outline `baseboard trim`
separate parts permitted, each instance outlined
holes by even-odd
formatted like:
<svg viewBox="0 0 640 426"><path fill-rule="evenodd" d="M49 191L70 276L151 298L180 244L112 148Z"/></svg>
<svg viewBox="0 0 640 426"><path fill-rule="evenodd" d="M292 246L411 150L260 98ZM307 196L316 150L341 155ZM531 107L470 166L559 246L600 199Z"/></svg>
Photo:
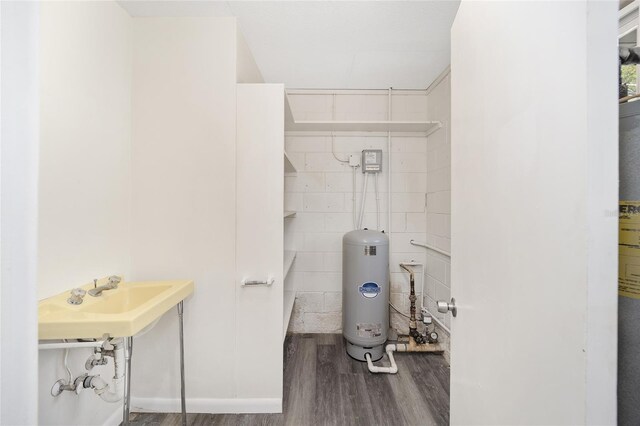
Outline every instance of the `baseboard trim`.
<svg viewBox="0 0 640 426"><path fill-rule="evenodd" d="M234 413L240 414L251 413L282 413L282 398L217 398L213 399L205 398L188 398L186 402L187 412L192 413L209 413L213 414ZM180 412L181 406L179 398L146 398L132 397L131 402L131 412L149 412L172 413Z"/></svg>
<svg viewBox="0 0 640 426"><path fill-rule="evenodd" d="M122 423L123 417L123 408L121 404L118 409L117 409L107 418L103 424L103 426L118 426Z"/></svg>

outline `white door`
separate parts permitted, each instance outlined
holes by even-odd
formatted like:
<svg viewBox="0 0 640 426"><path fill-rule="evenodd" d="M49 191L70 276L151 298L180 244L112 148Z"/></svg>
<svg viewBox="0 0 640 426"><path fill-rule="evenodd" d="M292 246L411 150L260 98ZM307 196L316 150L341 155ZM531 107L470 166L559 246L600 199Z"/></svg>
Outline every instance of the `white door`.
<svg viewBox="0 0 640 426"><path fill-rule="evenodd" d="M617 228L617 53L616 42L617 2L503 2L463 1L452 29L452 294L457 302L457 316L452 319L451 373L451 423L459 425L482 424L615 424Z"/></svg>
<svg viewBox="0 0 640 426"><path fill-rule="evenodd" d="M280 84L237 84L236 190L236 250L237 306L235 318L237 335L235 372L237 384L236 397L260 401L260 410L267 412L280 412L282 408L283 376L282 372L283 360L283 265L284 249L283 245L284 165L284 86ZM254 351L247 348L248 338L260 351L258 362Z"/></svg>

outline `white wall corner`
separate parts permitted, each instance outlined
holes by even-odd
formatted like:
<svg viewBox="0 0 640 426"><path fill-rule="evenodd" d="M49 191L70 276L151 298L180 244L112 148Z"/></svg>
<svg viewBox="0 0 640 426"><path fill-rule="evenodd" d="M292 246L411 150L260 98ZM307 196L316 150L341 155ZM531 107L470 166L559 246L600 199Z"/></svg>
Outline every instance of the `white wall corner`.
<svg viewBox="0 0 640 426"><path fill-rule="evenodd" d="M236 20L236 30L237 34L236 41L236 52L237 56L236 67L236 71L237 83L264 83L264 79L252 53L251 50L238 26Z"/></svg>
<svg viewBox="0 0 640 426"><path fill-rule="evenodd" d="M104 421L103 426L119 426L121 423L123 419L123 410L122 406L117 407L119 408L114 409L113 413Z"/></svg>
<svg viewBox="0 0 640 426"><path fill-rule="evenodd" d="M2 162L0 167L2 185L1 226L1 290L2 296L0 308L1 340L0 357L0 424L37 424L37 409L38 375L36 282L37 278L37 244L39 125L39 34L40 4L36 2L2 2L0 6L1 50L1 82L2 104L1 118Z"/></svg>

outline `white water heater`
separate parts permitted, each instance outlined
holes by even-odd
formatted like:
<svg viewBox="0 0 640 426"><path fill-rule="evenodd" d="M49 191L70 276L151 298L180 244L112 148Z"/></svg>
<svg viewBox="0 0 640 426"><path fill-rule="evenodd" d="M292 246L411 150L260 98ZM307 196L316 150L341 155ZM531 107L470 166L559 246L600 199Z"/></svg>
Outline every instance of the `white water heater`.
<svg viewBox="0 0 640 426"><path fill-rule="evenodd" d="M346 340L347 353L356 360L366 361L365 355L369 353L374 361L381 359L383 355L389 323L389 239L383 232L368 230L349 231L343 238L343 319L342 323L343 335Z"/></svg>

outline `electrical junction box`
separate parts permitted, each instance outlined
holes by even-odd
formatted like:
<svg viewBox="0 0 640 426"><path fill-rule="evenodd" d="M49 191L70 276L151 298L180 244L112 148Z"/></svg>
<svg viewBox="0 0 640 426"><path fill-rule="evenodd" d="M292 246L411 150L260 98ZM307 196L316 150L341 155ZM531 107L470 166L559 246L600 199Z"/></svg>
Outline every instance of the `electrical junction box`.
<svg viewBox="0 0 640 426"><path fill-rule="evenodd" d="M378 149L370 149L362 151L362 160L361 164L363 173L380 173L382 170L382 150Z"/></svg>

